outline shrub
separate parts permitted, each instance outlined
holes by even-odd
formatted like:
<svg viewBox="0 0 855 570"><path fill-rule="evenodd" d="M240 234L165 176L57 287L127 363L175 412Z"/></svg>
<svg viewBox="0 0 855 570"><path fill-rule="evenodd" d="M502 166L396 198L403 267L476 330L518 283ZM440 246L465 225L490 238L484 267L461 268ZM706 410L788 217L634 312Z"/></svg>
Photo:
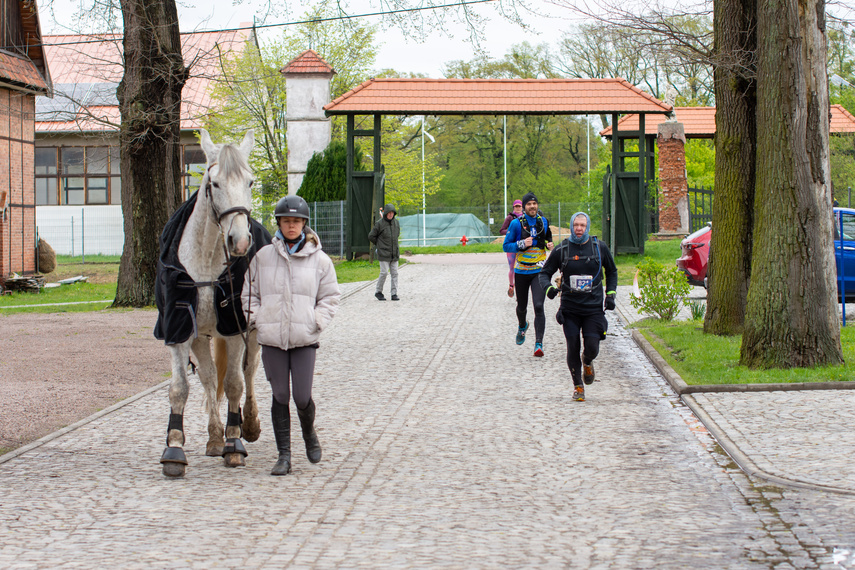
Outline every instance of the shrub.
<svg viewBox="0 0 855 570"><path fill-rule="evenodd" d="M691 317L693 321L701 320L705 317L706 304L698 301L690 301L687 303L691 311Z"/></svg>
<svg viewBox="0 0 855 570"><path fill-rule="evenodd" d="M675 266L666 267L646 256L644 261L637 266L639 281L640 295L631 294L630 304L640 312L656 316L664 321L672 321L676 316L691 288L683 272Z"/></svg>

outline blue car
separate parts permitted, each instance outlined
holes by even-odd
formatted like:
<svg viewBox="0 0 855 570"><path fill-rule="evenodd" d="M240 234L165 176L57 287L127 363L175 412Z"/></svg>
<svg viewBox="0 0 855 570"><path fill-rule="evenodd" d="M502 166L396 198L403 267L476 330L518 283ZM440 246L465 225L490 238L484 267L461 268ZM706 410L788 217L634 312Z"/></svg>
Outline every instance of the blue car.
<svg viewBox="0 0 855 570"><path fill-rule="evenodd" d="M841 286L841 275L843 279L847 302L855 301L855 209L835 207L834 212L835 219L834 230L834 241L837 278L838 295L840 298ZM840 234L842 227L842 241Z"/></svg>

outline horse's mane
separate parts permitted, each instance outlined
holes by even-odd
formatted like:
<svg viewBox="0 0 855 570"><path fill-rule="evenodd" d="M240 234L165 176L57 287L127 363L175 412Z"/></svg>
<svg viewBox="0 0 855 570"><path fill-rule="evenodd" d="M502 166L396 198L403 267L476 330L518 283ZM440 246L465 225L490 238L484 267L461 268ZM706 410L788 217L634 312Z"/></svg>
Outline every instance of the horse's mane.
<svg viewBox="0 0 855 570"><path fill-rule="evenodd" d="M226 179L233 174L239 174L243 171L250 171L249 166L243 155L236 146L230 144L223 146L218 155L217 162L221 173Z"/></svg>

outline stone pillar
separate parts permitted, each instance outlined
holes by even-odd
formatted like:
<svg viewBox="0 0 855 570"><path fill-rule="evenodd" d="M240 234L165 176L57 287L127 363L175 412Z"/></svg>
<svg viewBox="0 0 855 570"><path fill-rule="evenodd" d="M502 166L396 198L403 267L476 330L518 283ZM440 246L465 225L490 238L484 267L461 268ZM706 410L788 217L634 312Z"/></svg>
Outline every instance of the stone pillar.
<svg viewBox="0 0 855 570"><path fill-rule="evenodd" d="M659 153L659 234L689 234L689 214L688 189L686 171L684 126L681 122L666 122L659 124L657 142Z"/></svg>
<svg viewBox="0 0 855 570"><path fill-rule="evenodd" d="M299 189L306 171L307 163L315 153L325 151L331 140L331 121L324 114L323 107L330 102L330 83L335 71L312 50L307 50L280 70L286 78L286 129L288 173L288 193L294 195Z"/></svg>

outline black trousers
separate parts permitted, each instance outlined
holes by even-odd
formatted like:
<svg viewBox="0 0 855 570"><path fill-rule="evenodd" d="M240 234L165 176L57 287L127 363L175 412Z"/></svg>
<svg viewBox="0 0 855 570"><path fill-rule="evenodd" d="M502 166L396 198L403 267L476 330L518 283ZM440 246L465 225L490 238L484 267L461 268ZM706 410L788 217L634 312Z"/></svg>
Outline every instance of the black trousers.
<svg viewBox="0 0 855 570"><path fill-rule="evenodd" d="M520 327L525 326L527 313L527 308L530 288L534 314L535 341L542 344L545 328L545 318L544 307L545 293L538 280L539 273L527 274L515 273L515 290L517 302L516 313Z"/></svg>
<svg viewBox="0 0 855 570"><path fill-rule="evenodd" d="M572 376L574 385L582 385L582 364L591 364L598 355L601 336L605 331L605 315L599 314L582 316L573 314L563 313L563 329L566 341L567 351L567 364ZM581 346L584 341L584 348Z"/></svg>

